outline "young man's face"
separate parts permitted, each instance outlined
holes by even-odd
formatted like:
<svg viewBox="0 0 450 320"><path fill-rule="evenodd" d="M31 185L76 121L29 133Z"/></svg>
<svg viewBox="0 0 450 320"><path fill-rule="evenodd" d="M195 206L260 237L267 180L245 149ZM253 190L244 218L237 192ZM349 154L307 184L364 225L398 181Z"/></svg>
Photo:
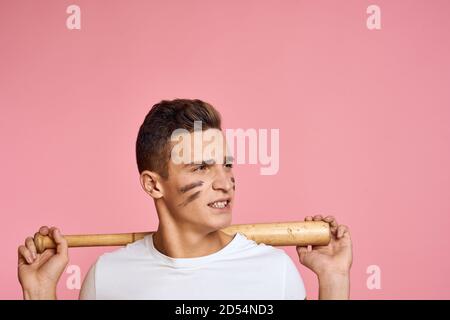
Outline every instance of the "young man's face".
<svg viewBox="0 0 450 320"><path fill-rule="evenodd" d="M162 182L164 189L164 200L172 216L178 224L187 226L204 231L216 231L231 224L232 207L234 203L235 183L232 171L232 162L223 133L217 129L203 130L199 141L199 134L189 133L184 134L184 141L192 141L191 148L187 148L190 160L185 159L182 163L175 163L173 155L168 165L169 178ZM217 143L218 139L211 139L211 136L220 137L223 143ZM204 154L209 145L209 150L213 147L215 151ZM193 145L197 138L197 148Z"/></svg>

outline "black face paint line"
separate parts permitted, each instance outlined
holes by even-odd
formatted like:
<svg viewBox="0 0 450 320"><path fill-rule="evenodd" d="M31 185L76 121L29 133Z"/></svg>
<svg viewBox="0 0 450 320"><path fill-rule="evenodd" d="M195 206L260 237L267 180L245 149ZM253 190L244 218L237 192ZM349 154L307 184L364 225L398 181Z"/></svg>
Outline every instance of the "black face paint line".
<svg viewBox="0 0 450 320"><path fill-rule="evenodd" d="M202 186L204 182L202 181L196 181L198 182L191 183L182 187L179 189L180 193L185 193L190 190L197 187Z"/></svg>
<svg viewBox="0 0 450 320"><path fill-rule="evenodd" d="M231 180L233 184L233 189L235 192L236 187L235 189L235 178L233 177L231 177Z"/></svg>
<svg viewBox="0 0 450 320"><path fill-rule="evenodd" d="M191 202L198 198L201 192L202 191L198 191L188 197L188 198L184 201L178 206L185 206Z"/></svg>

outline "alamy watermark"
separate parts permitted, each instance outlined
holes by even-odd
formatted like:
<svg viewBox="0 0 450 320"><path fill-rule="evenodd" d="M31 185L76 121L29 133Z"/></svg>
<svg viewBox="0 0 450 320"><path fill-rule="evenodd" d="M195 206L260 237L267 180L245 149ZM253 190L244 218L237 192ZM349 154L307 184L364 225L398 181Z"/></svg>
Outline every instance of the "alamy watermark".
<svg viewBox="0 0 450 320"><path fill-rule="evenodd" d="M194 121L194 130L192 134L186 129L181 128L174 130L171 136L171 141L174 145L171 151L171 160L176 164L202 163L205 160L214 159L216 163L221 164L228 161L227 159L235 159L236 164L261 164L260 175L277 175L279 168L279 129L255 129L251 128L246 130L242 129L225 129L225 140L222 131L218 130L202 130L202 121Z"/></svg>

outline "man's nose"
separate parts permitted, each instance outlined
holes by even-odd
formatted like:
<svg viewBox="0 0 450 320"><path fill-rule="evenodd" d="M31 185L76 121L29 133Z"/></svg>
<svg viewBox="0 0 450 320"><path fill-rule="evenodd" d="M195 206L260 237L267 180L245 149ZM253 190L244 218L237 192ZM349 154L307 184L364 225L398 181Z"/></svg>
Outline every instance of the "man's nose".
<svg viewBox="0 0 450 320"><path fill-rule="evenodd" d="M218 190L222 190L226 192L229 192L232 188L233 185L231 180L232 176L232 174L230 171L226 171L226 170L222 165L218 165L214 179L213 184L213 189Z"/></svg>

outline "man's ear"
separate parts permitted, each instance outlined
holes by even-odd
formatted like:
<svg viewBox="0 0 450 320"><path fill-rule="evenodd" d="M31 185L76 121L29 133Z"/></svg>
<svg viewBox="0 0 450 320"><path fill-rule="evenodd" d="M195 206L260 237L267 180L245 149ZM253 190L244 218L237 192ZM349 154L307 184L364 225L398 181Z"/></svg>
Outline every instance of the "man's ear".
<svg viewBox="0 0 450 320"><path fill-rule="evenodd" d="M163 192L161 183L160 182L161 177L156 173L151 171L145 170L140 174L140 182L142 187L145 192L155 199L159 199L163 196Z"/></svg>

